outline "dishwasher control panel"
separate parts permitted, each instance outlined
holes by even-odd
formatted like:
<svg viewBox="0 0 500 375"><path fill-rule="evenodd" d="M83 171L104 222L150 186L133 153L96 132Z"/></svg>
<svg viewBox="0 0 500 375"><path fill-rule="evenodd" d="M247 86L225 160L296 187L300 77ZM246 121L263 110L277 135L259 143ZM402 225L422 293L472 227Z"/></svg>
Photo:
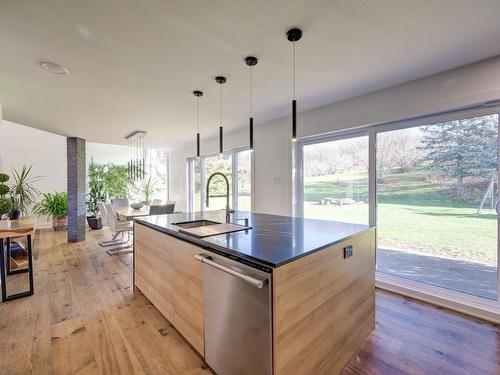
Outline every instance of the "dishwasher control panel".
<svg viewBox="0 0 500 375"><path fill-rule="evenodd" d="M222 251L211 248L207 248L205 249L209 251L226 258L242 264L248 267L250 267L258 270L263 272L271 274L272 273L272 269L271 268L251 261L232 255L226 253Z"/></svg>

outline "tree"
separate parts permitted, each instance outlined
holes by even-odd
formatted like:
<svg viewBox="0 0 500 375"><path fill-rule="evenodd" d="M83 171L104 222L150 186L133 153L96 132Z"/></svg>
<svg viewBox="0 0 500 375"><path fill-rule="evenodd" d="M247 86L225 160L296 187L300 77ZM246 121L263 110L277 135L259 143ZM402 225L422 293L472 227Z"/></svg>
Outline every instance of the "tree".
<svg viewBox="0 0 500 375"><path fill-rule="evenodd" d="M129 179L127 167L126 165L119 165L111 163L104 164L104 188L107 195L109 199L123 199L128 197L129 189Z"/></svg>
<svg viewBox="0 0 500 375"><path fill-rule="evenodd" d="M232 183L232 170L231 157L228 155L221 156L217 156L209 157L205 159L205 182L214 172L220 172L224 174L228 179L230 184ZM211 185L211 190L210 194L215 195L222 195L226 193L226 185L225 181L221 177L217 177L212 180ZM202 187L203 189L206 187ZM229 193L231 194L231 190Z"/></svg>
<svg viewBox="0 0 500 375"><path fill-rule="evenodd" d="M451 121L422 127L423 135L421 148L427 152L425 159L429 162L426 168L447 178L456 179L459 193L463 190L464 178L473 177L491 178L496 174L498 163L498 121L495 115Z"/></svg>
<svg viewBox="0 0 500 375"><path fill-rule="evenodd" d="M376 162L377 168L377 182L383 182L385 178L393 168L398 168L403 171L414 168L422 161L423 153L419 148L421 135L411 129L405 130L401 130L379 133L377 136L377 158Z"/></svg>

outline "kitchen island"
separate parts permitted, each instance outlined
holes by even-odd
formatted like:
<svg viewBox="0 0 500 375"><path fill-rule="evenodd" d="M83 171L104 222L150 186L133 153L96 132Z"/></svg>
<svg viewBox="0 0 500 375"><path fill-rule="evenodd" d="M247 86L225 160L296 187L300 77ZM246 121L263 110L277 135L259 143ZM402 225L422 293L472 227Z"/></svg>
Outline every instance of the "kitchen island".
<svg viewBox="0 0 500 375"><path fill-rule="evenodd" d="M262 214L239 211L231 216L231 223L250 226L239 231L198 238L184 230L183 224L203 220L225 223L225 211L209 211L204 213L186 213L146 217L134 220L134 287L142 292L190 343L215 371L223 375L232 371L244 374L332 374L339 373L374 327L375 309L375 228L364 225ZM251 353L245 345L257 351ZM247 289L237 289L245 285Z"/></svg>

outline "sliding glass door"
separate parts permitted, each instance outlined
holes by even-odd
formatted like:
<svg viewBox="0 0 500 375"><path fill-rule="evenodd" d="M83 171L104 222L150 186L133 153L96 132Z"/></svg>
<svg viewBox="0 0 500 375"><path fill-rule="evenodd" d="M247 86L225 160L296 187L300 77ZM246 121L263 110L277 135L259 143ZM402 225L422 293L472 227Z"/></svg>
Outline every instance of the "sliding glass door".
<svg viewBox="0 0 500 375"><path fill-rule="evenodd" d="M320 142L306 143L301 146L302 163L303 167L302 180L303 203L302 207L304 217L310 218L341 221L364 224L368 224L369 220L368 191L368 135L364 135L348 138L336 139L336 138L324 140Z"/></svg>
<svg viewBox="0 0 500 375"><path fill-rule="evenodd" d="M237 206L238 210L248 211L252 211L252 157L253 153L249 150L237 152L235 157L236 169L237 183L235 186L237 201Z"/></svg>
<svg viewBox="0 0 500 375"><path fill-rule="evenodd" d="M498 248L498 226L495 206L498 196L498 115L487 115L449 121L378 133L376 146L377 220L377 271L493 300L497 300Z"/></svg>
<svg viewBox="0 0 500 375"><path fill-rule="evenodd" d="M376 225L377 252L376 256L377 280L385 285L437 296L442 300L458 301L468 306L473 304L500 309L498 298L498 268L499 256L497 207L500 211L498 176L499 143L498 130L499 113L485 108L372 127L364 131L346 132L331 136L299 141L297 146L296 213L305 217Z"/></svg>

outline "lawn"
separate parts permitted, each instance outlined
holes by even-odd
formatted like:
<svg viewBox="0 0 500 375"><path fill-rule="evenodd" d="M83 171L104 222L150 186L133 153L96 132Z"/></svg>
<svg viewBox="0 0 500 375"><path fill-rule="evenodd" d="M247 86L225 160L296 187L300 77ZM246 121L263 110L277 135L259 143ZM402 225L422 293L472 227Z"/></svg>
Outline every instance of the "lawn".
<svg viewBox="0 0 500 375"><path fill-rule="evenodd" d="M239 194L238 203L238 210L243 211L251 211L251 196L250 192L243 192ZM226 197L214 197L210 199L210 206L208 210L220 210L226 207ZM200 195L198 191L194 196L195 211L199 211L200 203ZM230 197L230 205L232 205L232 194Z"/></svg>
<svg viewBox="0 0 500 375"><path fill-rule="evenodd" d="M387 176L385 184L379 184L377 188L377 230L379 247L394 248L491 264L496 264L497 254L497 214L486 207L476 216L477 205L458 202L449 194L450 188L434 183L426 182L424 170L416 170L411 172L393 173ZM368 202L368 181L366 173L345 173L336 175L307 178L305 185L305 200L304 213L306 217L362 223L368 223L368 204L362 204L340 206L330 205L319 205L318 201L325 197L344 197L348 196L357 201Z"/></svg>

